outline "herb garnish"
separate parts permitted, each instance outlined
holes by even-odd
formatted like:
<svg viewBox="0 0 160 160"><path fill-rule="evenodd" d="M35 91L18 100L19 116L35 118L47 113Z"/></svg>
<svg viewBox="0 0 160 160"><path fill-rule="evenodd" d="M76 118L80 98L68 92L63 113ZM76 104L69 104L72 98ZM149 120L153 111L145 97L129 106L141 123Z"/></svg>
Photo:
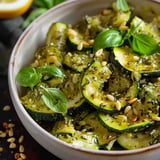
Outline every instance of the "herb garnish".
<svg viewBox="0 0 160 160"><path fill-rule="evenodd" d="M126 12L130 10L130 9L126 1L127 0L117 0L116 5L117 9L122 10L120 11Z"/></svg>
<svg viewBox="0 0 160 160"><path fill-rule="evenodd" d="M156 40L151 36L146 34L136 32L136 30L139 26L141 23L136 24L138 25L131 25L129 29L129 26L127 31L122 31L114 29L107 29L99 33L95 39L93 47L94 52L95 52L100 49L118 47L122 45L127 41L134 52L139 55L151 55L155 53L160 51L160 46ZM118 9L124 12L128 11L129 9L128 5L126 1L127 0L117 0L116 5Z"/></svg>
<svg viewBox="0 0 160 160"><path fill-rule="evenodd" d="M113 29L108 29L106 30L105 30L99 33L97 37L95 39L94 43L93 50L96 51L102 48L103 49L105 48L116 47L120 46L122 43L122 35L120 31Z"/></svg>
<svg viewBox="0 0 160 160"><path fill-rule="evenodd" d="M25 67L21 69L18 73L16 77L16 81L22 86L25 87L29 87L33 88L34 87L39 83L41 82L43 75L44 74L46 73L56 77L63 78L65 77L65 75L58 67L54 66L43 66L36 69L32 67ZM47 88L43 86L41 86L42 90L42 99L48 108L49 108L53 111L59 113L66 114L67 110L67 99L64 94L60 89L56 88Z"/></svg>

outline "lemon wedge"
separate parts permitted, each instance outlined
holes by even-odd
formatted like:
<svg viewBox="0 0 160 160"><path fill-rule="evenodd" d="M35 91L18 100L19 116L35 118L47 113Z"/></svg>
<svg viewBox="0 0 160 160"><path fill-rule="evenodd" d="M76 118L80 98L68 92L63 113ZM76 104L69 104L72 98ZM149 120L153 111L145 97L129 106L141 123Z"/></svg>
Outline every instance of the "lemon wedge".
<svg viewBox="0 0 160 160"><path fill-rule="evenodd" d="M33 0L0 0L0 18L2 19L9 18L13 18L17 16L19 16L23 14L28 10L31 5Z"/></svg>

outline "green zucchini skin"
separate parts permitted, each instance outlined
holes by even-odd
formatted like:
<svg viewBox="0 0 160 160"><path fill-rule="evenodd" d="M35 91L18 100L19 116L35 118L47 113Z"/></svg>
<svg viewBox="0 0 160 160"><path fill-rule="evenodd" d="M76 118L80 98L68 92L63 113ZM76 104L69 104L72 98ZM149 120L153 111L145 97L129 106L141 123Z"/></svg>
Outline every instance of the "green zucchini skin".
<svg viewBox="0 0 160 160"><path fill-rule="evenodd" d="M81 145L81 142L85 148L98 149L105 145L109 144L113 139L116 139L117 135L118 134L109 131L101 125L97 118L97 113L94 111L89 113L84 110L84 113L79 115L76 115L73 120L72 117L67 116L63 119L65 120L57 121L54 125L51 133L60 139L71 144Z"/></svg>
<svg viewBox="0 0 160 160"><path fill-rule="evenodd" d="M50 45L55 47L62 51L64 51L66 47L67 34L67 30L68 26L65 24L60 22L56 22L52 24L49 29L46 37L46 45Z"/></svg>
<svg viewBox="0 0 160 160"><path fill-rule="evenodd" d="M158 53L148 56L139 56L132 51L129 47L125 46L124 47L120 47L116 48L113 49L115 56L116 60L121 64L121 66L130 71L137 72L141 73L143 76L151 76L156 77L160 76L160 54Z"/></svg>
<svg viewBox="0 0 160 160"><path fill-rule="evenodd" d="M73 70L77 72L83 72L90 64L93 60L93 55L94 57L93 53L87 52L89 51L75 51L73 52L69 52L64 55L63 64L67 66Z"/></svg>
<svg viewBox="0 0 160 160"><path fill-rule="evenodd" d="M28 112L33 118L34 119L37 121L55 121L61 119L63 116L61 114L57 113L54 112L47 107L44 103L41 97L42 96L41 93L42 93L41 89L38 84L38 86L34 87L33 90L28 90L25 96L21 97L21 102L24 106L25 108ZM40 84L43 85L45 84Z"/></svg>
<svg viewBox="0 0 160 160"><path fill-rule="evenodd" d="M92 50L93 46L92 42L91 44L89 39L85 39L85 35L83 35L83 34L79 32L79 30L75 28L70 28L72 29L68 29L68 42L67 40L68 45L73 49L71 50L77 50L81 51L81 50L85 51L88 50Z"/></svg>
<svg viewBox="0 0 160 160"><path fill-rule="evenodd" d="M62 65L63 58L62 56L62 52L60 50L53 46L46 46L39 48L35 53L35 60L32 64L32 67L36 67L34 68L40 67L46 65L53 65L59 67L63 66Z"/></svg>
<svg viewBox="0 0 160 160"><path fill-rule="evenodd" d="M80 107L82 106L85 101L85 100L82 94L81 89L81 85L80 87L81 81L81 74L71 70L66 69L65 71L64 69L64 72L66 76L66 78L65 78L63 83L58 86L64 94L66 97L68 101L68 112L70 112L70 114L73 110L74 111Z"/></svg>
<svg viewBox="0 0 160 160"><path fill-rule="evenodd" d="M97 142L97 136L91 132L84 131L82 132L79 131L74 124L74 123L78 122L77 123L79 122L74 119L74 122L73 119L71 117L67 116L62 121L58 121L55 123L51 132L52 134L61 140L62 140L73 145L85 148L94 149L98 149L99 147L98 143Z"/></svg>
<svg viewBox="0 0 160 160"><path fill-rule="evenodd" d="M117 142L125 149L131 150L136 149L147 147L156 143L159 143L160 141L159 136L160 138L160 127L158 126L157 126L153 129L152 127L145 131L141 132L133 133L134 132L130 133L124 133L120 135L117 139Z"/></svg>
<svg viewBox="0 0 160 160"><path fill-rule="evenodd" d="M132 104L130 109L126 114L126 110L119 112L121 113L107 114L100 112L98 116L101 123L107 128L112 131L114 131L118 133L129 132L136 132L141 131L147 128L155 123L155 122L154 118L159 116L159 104L157 100L158 99L153 99L153 98L149 93L145 93L142 98L138 100ZM135 119L136 116L136 121Z"/></svg>
<svg viewBox="0 0 160 160"><path fill-rule="evenodd" d="M38 122L43 121L49 122L58 121L62 119L63 119L63 118L62 114L51 112L53 113L49 112L51 113L39 112L38 112L34 110L33 110L30 108L26 106L25 107L26 111L30 114L33 119Z"/></svg>
<svg viewBox="0 0 160 160"><path fill-rule="evenodd" d="M119 112L123 107L127 105L129 99L131 99L137 96L138 90L138 82L137 80L133 80L133 82L129 82L132 80L128 80L128 75L122 76L122 74L120 79L119 76L119 70L117 70L114 66L112 72L109 67L106 64L104 65L105 62L94 61L91 65L85 72L83 76L81 85L82 87L82 91L83 95L88 102L90 103L97 109L107 113ZM105 87L105 84L108 84L108 87Z"/></svg>

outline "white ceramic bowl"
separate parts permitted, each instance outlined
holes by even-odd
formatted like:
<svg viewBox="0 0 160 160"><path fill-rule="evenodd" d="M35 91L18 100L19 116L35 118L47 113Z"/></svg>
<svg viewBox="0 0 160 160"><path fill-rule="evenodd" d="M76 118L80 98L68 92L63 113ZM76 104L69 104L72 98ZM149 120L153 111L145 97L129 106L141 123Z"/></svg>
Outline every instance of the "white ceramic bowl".
<svg viewBox="0 0 160 160"><path fill-rule="evenodd" d="M15 81L15 77L18 71L23 67L27 65L31 62L33 58L33 54L36 49L44 45L46 34L49 27L53 22L60 21L66 23L75 23L83 16L88 14L89 15L97 14L100 9L109 7L114 0L70 0L55 7L51 9L46 13L34 21L24 32L19 39L14 48L11 57L9 64L9 85L11 97L16 110L19 117L25 127L34 139L45 148L52 153L57 156L64 160L126 160L160 160L160 143L149 147L136 150L115 151L111 151L93 150L81 148L76 147L61 141L53 136L36 123L30 116L26 111L20 102L19 97L22 92L21 88L17 86ZM153 11L158 14L160 14L160 4L153 2L150 0L128 0L129 3L136 8L136 12L144 18L153 18Z"/></svg>

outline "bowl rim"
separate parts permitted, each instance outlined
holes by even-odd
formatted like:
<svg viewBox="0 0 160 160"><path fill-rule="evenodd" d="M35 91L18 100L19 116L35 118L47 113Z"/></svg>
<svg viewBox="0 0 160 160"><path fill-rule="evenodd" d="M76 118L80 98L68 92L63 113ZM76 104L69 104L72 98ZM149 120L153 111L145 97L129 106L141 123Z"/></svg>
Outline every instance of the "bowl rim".
<svg viewBox="0 0 160 160"><path fill-rule="evenodd" d="M47 11L47 12L40 16L29 25L23 32L20 36L15 45L11 53L11 54L8 66L8 79L9 89L10 95L14 106L14 108L16 104L18 107L24 115L28 120L30 124L31 124L39 131L44 135L45 135L50 139L55 141L71 149L81 152L90 153L96 155L106 155L113 156L117 157L121 155L122 156L140 154L144 153L149 151L156 150L160 149L160 143L156 144L146 147L138 149L128 150L114 150L110 151L106 150L98 150L83 148L78 147L67 143L57 138L40 126L28 113L20 102L17 90L15 81L13 78L14 64L16 57L16 53L23 40L32 29L36 23L37 23L48 14L53 12L61 8L65 5L65 6L69 6L72 3L78 3L78 0L68 0L64 2L63 2L52 8ZM87 0L80 0L84 2ZM155 0L150 0L152 1L154 1ZM26 130L28 130L27 127ZM36 138L34 137L33 137L34 139Z"/></svg>

